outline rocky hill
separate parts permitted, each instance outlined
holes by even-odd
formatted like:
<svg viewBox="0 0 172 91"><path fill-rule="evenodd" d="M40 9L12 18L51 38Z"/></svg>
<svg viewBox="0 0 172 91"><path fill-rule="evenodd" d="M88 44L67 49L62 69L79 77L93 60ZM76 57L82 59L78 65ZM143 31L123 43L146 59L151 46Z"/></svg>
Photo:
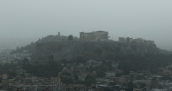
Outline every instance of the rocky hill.
<svg viewBox="0 0 172 91"><path fill-rule="evenodd" d="M17 49L12 51L11 54L17 53L21 53L25 50L26 50L30 53L34 53L36 49L36 45L39 43L55 42L66 41L68 40L68 36L64 36L54 35L49 35L40 39L35 42L31 42L33 43L27 45L23 47L17 47ZM76 37L72 38L75 40L78 40L78 38Z"/></svg>
<svg viewBox="0 0 172 91"><path fill-rule="evenodd" d="M51 35L44 38L40 39L36 42L21 48L19 48L11 52L12 53L22 52L24 50L28 50L32 55L31 60L32 58L32 62L46 62L48 61L50 56L53 56L53 60L56 61L60 61L64 60L68 61L75 60L79 58L86 59L97 59L97 60L101 59L118 60L120 56L121 57L129 55L140 56L154 55L163 54L168 54L172 52L165 51L158 48L156 46L154 43L145 43L141 42L141 43L131 42L127 42L107 41L81 41L77 38L73 38L73 40L68 40L68 36L55 36Z"/></svg>
<svg viewBox="0 0 172 91"><path fill-rule="evenodd" d="M33 58L36 62L36 60L46 61L48 55L53 55L56 61L57 60L61 60L66 59L64 60L70 61L74 59L77 59L77 57L82 57L88 59L113 59L116 57L123 55L137 55L144 56L148 54L152 54L155 55L159 53L159 52L155 44L134 43L123 43L112 41L77 41L73 40L75 41L67 41L55 42L37 43L36 46L36 50L33 54Z"/></svg>

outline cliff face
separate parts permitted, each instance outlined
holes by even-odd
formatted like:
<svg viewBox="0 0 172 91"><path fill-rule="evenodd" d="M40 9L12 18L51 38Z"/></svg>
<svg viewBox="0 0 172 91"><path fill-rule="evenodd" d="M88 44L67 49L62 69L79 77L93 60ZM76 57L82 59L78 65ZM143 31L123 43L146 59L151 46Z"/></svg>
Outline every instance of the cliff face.
<svg viewBox="0 0 172 91"><path fill-rule="evenodd" d="M89 59L112 59L119 56L131 55L135 55L144 56L148 54L152 54L155 55L159 53L158 49L155 44L137 43L126 43L114 42L96 41L67 41L63 42L53 42L41 43L37 43L36 47L36 51L33 53L32 58L35 61L39 61L43 62L48 60L48 56L53 55L55 61L59 61L64 59L68 61L72 61L71 60L81 56L82 57Z"/></svg>

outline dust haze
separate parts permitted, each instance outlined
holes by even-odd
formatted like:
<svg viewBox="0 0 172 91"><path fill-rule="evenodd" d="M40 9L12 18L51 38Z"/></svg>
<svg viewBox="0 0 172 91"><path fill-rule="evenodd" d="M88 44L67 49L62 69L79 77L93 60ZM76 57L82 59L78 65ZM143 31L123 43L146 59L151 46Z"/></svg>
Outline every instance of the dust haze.
<svg viewBox="0 0 172 91"><path fill-rule="evenodd" d="M118 40L118 37L124 37L141 38L149 40L154 40L157 46L163 49L172 50L172 44L170 40L172 38L171 33L172 35L172 18L171 5L172 1L168 0L164 1L165 0L146 0L142 1L134 0L127 1L115 0L111 0L107 1L103 0L87 0L83 1L79 0L63 1L58 1L36 0L38 1L33 0L29 0L25 1L17 0L13 1L1 0L0 3L0 42L1 46L8 48L14 48L17 46L25 45L40 38L44 37L48 35L55 35L59 32L63 35L67 36L71 34L75 36L79 37L79 32L88 32L100 30L107 31L109 32L110 39ZM17 44L21 43L21 45L17 45ZM15 46L14 43L17 43Z"/></svg>

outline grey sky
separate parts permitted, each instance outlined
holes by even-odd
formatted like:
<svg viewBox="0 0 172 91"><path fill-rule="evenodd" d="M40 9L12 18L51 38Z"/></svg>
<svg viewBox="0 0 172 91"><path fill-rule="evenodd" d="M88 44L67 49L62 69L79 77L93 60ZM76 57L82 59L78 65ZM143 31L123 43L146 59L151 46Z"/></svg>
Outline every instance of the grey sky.
<svg viewBox="0 0 172 91"><path fill-rule="evenodd" d="M15 37L24 37L22 38L31 37L41 37L49 35L56 35L59 31L63 35L67 35L72 34L79 37L79 32L83 31L86 32L101 30L107 31L110 33L110 37L117 41L117 37L127 36L135 38L142 38L146 39L153 40L159 45L157 46L163 46L165 42L168 46L172 46L170 42L172 32L172 1L170 0L111 0L26 0L0 0L0 38Z"/></svg>

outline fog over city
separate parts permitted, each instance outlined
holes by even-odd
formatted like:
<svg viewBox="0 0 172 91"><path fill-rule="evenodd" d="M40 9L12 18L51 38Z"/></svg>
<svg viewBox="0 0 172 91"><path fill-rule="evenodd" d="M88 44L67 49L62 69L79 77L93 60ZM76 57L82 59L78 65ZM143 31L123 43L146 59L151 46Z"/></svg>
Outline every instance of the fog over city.
<svg viewBox="0 0 172 91"><path fill-rule="evenodd" d="M163 49L172 50L172 44L170 39L172 39L172 25L172 14L171 10L172 6L172 1L168 0L135 0L121 1L123 0L70 0L66 1L62 0L63 1L57 0L26 0L15 0L11 1L5 0L1 0L0 3L0 47L3 46L12 48L16 48L16 46L23 46L29 44L33 41L35 41L40 38L45 37L49 35L57 35L59 31L63 35L67 36L71 34L75 36L79 37L79 32L89 32L101 30L109 32L110 39L118 41L118 37L123 37L142 38L148 40L154 40L157 46Z"/></svg>
<svg viewBox="0 0 172 91"><path fill-rule="evenodd" d="M172 35L172 0L0 0L0 91L172 91Z"/></svg>

